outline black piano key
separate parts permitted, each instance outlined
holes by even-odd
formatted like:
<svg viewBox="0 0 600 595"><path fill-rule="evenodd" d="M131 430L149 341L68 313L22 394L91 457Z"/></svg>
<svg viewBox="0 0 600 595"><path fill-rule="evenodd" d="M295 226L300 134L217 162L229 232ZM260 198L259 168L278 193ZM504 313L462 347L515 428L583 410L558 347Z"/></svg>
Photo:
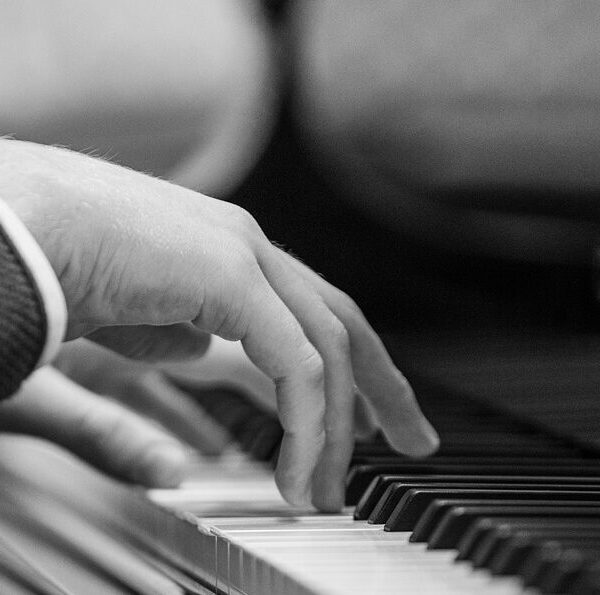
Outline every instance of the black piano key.
<svg viewBox="0 0 600 595"><path fill-rule="evenodd" d="M492 575L499 576L514 575L518 573L524 562L527 556L533 549L535 545L526 531L517 531L515 534L499 545L498 549L491 557L489 561L488 568Z"/></svg>
<svg viewBox="0 0 600 595"><path fill-rule="evenodd" d="M597 539L592 542L586 539L567 541L562 539L558 541L560 549L550 564L546 565L533 584L539 588L543 593L564 593L564 589L577 578L578 574L584 572L586 568L595 562L600 560L600 544Z"/></svg>
<svg viewBox="0 0 600 595"><path fill-rule="evenodd" d="M600 594L600 562L595 562L578 574L574 581L570 584L568 593L571 595L596 595Z"/></svg>
<svg viewBox="0 0 600 595"><path fill-rule="evenodd" d="M546 521L537 519L533 522L520 519L490 518L482 518L472 524L461 539L457 546L458 552L456 557L457 561L470 559L476 567L487 565L492 570L493 565L502 561L502 556L509 554L510 542L518 536L522 546L525 539L541 538L551 536L569 536L575 534L581 536L600 535L600 519L577 524L572 521L566 524L559 521Z"/></svg>
<svg viewBox="0 0 600 595"><path fill-rule="evenodd" d="M508 523L498 523L496 519L486 518L482 518L473 523L465 533L457 545L457 550L456 561L461 561L470 559L488 536L492 532L500 534L509 531L514 532Z"/></svg>
<svg viewBox="0 0 600 595"><path fill-rule="evenodd" d="M462 500L441 498L430 503L417 522L410 537L410 542L424 542L428 541L440 522L441 522L449 509L453 506L457 506L474 508L477 505L475 499ZM495 512L491 517L504 516L499 511L509 507L508 500L497 501ZM493 501L484 501L481 502L480 507L491 508ZM526 500L522 502L524 508L534 505L535 500L528 501ZM552 501L543 501L542 506L551 505ZM386 524L383 530L392 530ZM580 502L575 502L574 506L581 506ZM515 494L515 500L518 501L518 496Z"/></svg>
<svg viewBox="0 0 600 595"><path fill-rule="evenodd" d="M572 584L584 570L586 565L589 564L589 558L580 551L572 549L564 552L555 563L547 572L540 582L539 588L542 593L552 593L557 594L569 592Z"/></svg>
<svg viewBox="0 0 600 595"><path fill-rule="evenodd" d="M446 484L450 487L472 486L473 488L480 487L492 487L499 484L503 486L523 486L523 489L536 489L540 487L559 487L563 489L600 489L600 478L590 478L590 483L583 483L586 478L571 477L523 476L490 476L458 475L420 476L398 475L380 475L375 478L364 492L354 511L354 519L359 520L369 520L376 524L384 523L387 519L397 504L397 499L403 495L401 485L408 489L415 487L437 487L433 484ZM397 486L384 497L387 491L393 483ZM395 500L389 501L389 496Z"/></svg>
<svg viewBox="0 0 600 595"><path fill-rule="evenodd" d="M583 529L576 530L572 527L566 527L562 529L554 528L533 528L521 532L526 535L535 543L540 543L549 539L560 541L563 545L567 543L574 545L588 546L598 541L600 534L598 530L594 531L587 527ZM487 567L502 548L514 534L514 530L511 530L509 523L489 533L482 541L473 553L471 560L475 568Z"/></svg>
<svg viewBox="0 0 600 595"><path fill-rule="evenodd" d="M504 481L494 482L483 482L488 478L482 479L482 483L464 482L450 482L440 481L437 486L433 482L409 484L394 482L387 488L373 509L368 518L369 524L383 524L387 523L397 507L400 501L409 490L418 489L431 489L440 490L463 489L479 490L492 489L507 489L526 490L528 485L533 484L517 484L507 483L511 478L504 477ZM545 483L540 489L548 489L553 487Z"/></svg>
<svg viewBox="0 0 600 595"><path fill-rule="evenodd" d="M569 551L564 554L561 559L549 573L547 578L542 586L547 593L573 593L575 584L578 579L585 575L586 569L590 563L588 557L577 551Z"/></svg>
<svg viewBox="0 0 600 595"><path fill-rule="evenodd" d="M481 517L508 516L527 518L541 517L545 518L564 517L573 518L594 518L600 514L600 506L593 502L571 502L564 506L557 506L555 502L533 501L512 502L510 501L493 503L493 500L481 505L464 504L454 505L448 504L443 501L438 506L445 509L445 513L439 522L433 528L429 526L427 532L427 538L423 539L424 531L418 531L421 520L411 536L411 541L427 541L429 549L451 549L455 548L472 523ZM429 508L435 508L437 502L433 502ZM422 519L426 519L427 511Z"/></svg>
<svg viewBox="0 0 600 595"><path fill-rule="evenodd" d="M581 533L590 528L600 531L600 519L521 519L498 517L490 521L508 525L515 531L504 543L499 544L498 548L489 561L488 568L493 575L500 575L515 574L519 569L528 552L535 546L535 542L531 539L531 532L544 530L550 533L554 531L575 531Z"/></svg>
<svg viewBox="0 0 600 595"><path fill-rule="evenodd" d="M456 488L431 488L427 489L409 489L398 503L385 525L387 531L411 531L423 513L432 502L442 499L453 499L461 501L456 505L484 503L487 499L495 502L512 501L514 506L518 502L532 500L539 502L563 502L578 501L597 502L600 506L600 491L576 491L545 489L535 490L480 489L476 490Z"/></svg>
<svg viewBox="0 0 600 595"><path fill-rule="evenodd" d="M563 551L561 545L555 541L546 541L534 547L528 555L522 567L518 573L523 582L524 586L529 587L537 586L548 572L554 564L556 564L560 555Z"/></svg>
<svg viewBox="0 0 600 595"><path fill-rule="evenodd" d="M394 485L394 494L404 486L408 489L421 486L426 482L430 484L444 483L451 482L456 483L469 480L474 481L479 480L478 476L472 476L454 475L456 476L442 475L437 476L431 475L378 475L371 482L362 495L356 506L354 513L355 520L366 520L373 514L376 507L383 505L382 498L387 498L386 493L391 486ZM508 481L509 477L505 476L500 481Z"/></svg>
<svg viewBox="0 0 600 595"><path fill-rule="evenodd" d="M514 531L508 523L500 525L491 531L480 534L480 541L473 540L472 550L464 555L470 560L475 568L480 568L489 565L491 561L514 534ZM464 538L459 543L459 552L461 543ZM467 548L463 547L463 551Z"/></svg>
<svg viewBox="0 0 600 595"><path fill-rule="evenodd" d="M524 586L531 587L537 587L544 592L548 592L547 588L543 588L543 585L548 583L548 577L552 578L552 572L558 565L563 555L568 551L573 544L582 555L586 555L591 559L590 563L597 559L600 554L600 550L598 544L583 544L577 545L577 540L567 543L561 540L551 539L539 542L528 555L518 573L523 582Z"/></svg>
<svg viewBox="0 0 600 595"><path fill-rule="evenodd" d="M540 583L539 588L544 593L568 593L572 592L574 583L585 573L590 566L597 562L600 554L596 551L591 554L587 549L582 549L571 548L564 551L552 568L550 568L545 576Z"/></svg>
<svg viewBox="0 0 600 595"><path fill-rule="evenodd" d="M394 482L388 487L374 507L368 518L368 522L372 524L382 524L387 523L397 506L408 490L417 489L430 489L441 490L460 489L483 490L489 489L518 490L527 490L529 485L533 489L551 489L556 486L545 484L510 483L515 478L504 477L502 481L488 482L488 478L482 478L480 482L475 483L471 482L448 482L440 481L438 486L432 482L426 483L420 482L412 485ZM600 488L600 484L596 487Z"/></svg>
<svg viewBox="0 0 600 595"><path fill-rule="evenodd" d="M351 468L348 475L346 485L346 505L356 505L372 481L379 475L450 475L487 476L494 475L543 477L576 476L588 483L595 483L600 477L600 466L575 463L568 465L537 465L499 464L490 463L483 465L477 463L455 464L446 463L438 465L434 459L426 461L405 459L402 463L388 464L359 465Z"/></svg>

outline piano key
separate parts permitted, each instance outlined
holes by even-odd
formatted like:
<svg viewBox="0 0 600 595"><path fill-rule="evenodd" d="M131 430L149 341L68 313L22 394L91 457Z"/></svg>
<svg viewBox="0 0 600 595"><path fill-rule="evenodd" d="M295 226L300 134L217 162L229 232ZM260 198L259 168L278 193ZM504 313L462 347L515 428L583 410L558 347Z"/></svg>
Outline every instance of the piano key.
<svg viewBox="0 0 600 595"><path fill-rule="evenodd" d="M517 534L523 537L568 535L575 532L579 535L595 534L600 532L600 521L588 521L584 524L577 525L573 523L562 525L556 522L549 522L538 520L532 523L518 519L507 521L494 518L485 518L477 521L470 527L461 540L458 545L457 561L473 559L474 565L486 564L500 552L505 544Z"/></svg>
<svg viewBox="0 0 600 595"><path fill-rule="evenodd" d="M433 502L428 509L437 512L436 505L445 512L439 522L433 526L427 522L427 511L420 520L425 520L423 528L427 525L427 531L421 530L421 521L416 526L410 540L416 542L426 540L430 549L448 549L456 547L458 543L469 527L475 520L482 517L497 516L511 516L525 518L533 518L537 517L548 518L566 517L570 519L585 518L595 518L600 512L600 506L593 502L569 502L568 506L557 506L555 502L533 501L514 501L496 502L490 501L477 506L469 503L455 505L444 502L439 503ZM426 533L428 538L423 539Z"/></svg>
<svg viewBox="0 0 600 595"><path fill-rule="evenodd" d="M525 490L527 485L532 489L543 486L553 487L558 486L564 489L600 489L600 478L587 478L589 483L584 483L586 478L573 477L525 476L512 475L496 476L458 475L421 476L407 475L380 475L375 477L363 494L355 509L354 516L355 520L365 520L372 516L372 522L377 523L385 522L396 505L393 501L388 502L388 498L403 495L403 488L434 486L437 484L446 484L453 487L460 487L464 485L491 487L500 484L504 486L515 486L522 485ZM393 490L389 487L395 483ZM389 489L388 495L383 497Z"/></svg>
<svg viewBox="0 0 600 595"><path fill-rule="evenodd" d="M442 490L458 489L476 491L488 491L492 489L498 489L515 492L531 491L542 492L546 490L573 491L585 491L590 494L596 490L600 496L600 484L569 484L557 482L553 483L512 483L520 478L505 478L504 482L488 483L486 478L481 478L481 483L474 483L470 482L458 483L420 484L400 484L394 483L390 485L377 504L368 519L370 523L378 524L387 523L393 524L392 516L406 518L406 512L402 513L398 505L400 501L409 490L419 489L424 490L437 490L442 497ZM406 524L403 529L398 527L402 530L408 529L410 525Z"/></svg>
<svg viewBox="0 0 600 595"><path fill-rule="evenodd" d="M519 574L519 576L525 586L530 586L539 588L543 592L549 592L542 587L547 581L548 577L552 575L552 571L559 563L564 553L568 550L566 546L560 542L556 541L547 541L539 544L534 549L527 558ZM582 544L576 548L581 554L589 556L590 564L595 560L598 560L600 556L600 549L596 546L587 546ZM582 572L586 571L583 567Z"/></svg>
<svg viewBox="0 0 600 595"><path fill-rule="evenodd" d="M222 539L234 543L246 553L243 563L248 567L252 564L251 560L268 560L274 574L260 575L229 569L229 575L238 577L245 574L245 582L232 584L233 588L249 593L296 593L292 590L274 591L278 574L297 576L301 568L310 568L310 572L302 573L302 582L308 586L311 594L346 595L372 593L386 595L398 592L399 585L406 592L473 594L478 593L521 593L521 587L514 581L499 582L494 585L485 577L471 573L467 568L452 564L445 552L427 553L422 546L409 544L406 533L385 533L379 528L356 522L349 516L323 520L320 516L294 519L282 523L275 519L254 522L247 519L232 523L225 521L216 525ZM232 563L238 566L240 558L236 555Z"/></svg>
<svg viewBox="0 0 600 595"><path fill-rule="evenodd" d="M587 552L574 549L571 549L564 552L560 557L556 563L548 572L541 582L540 587L544 593L568 593L573 591L573 585L588 572L591 567L598 561L598 556L596 552L592 557Z"/></svg>
<svg viewBox="0 0 600 595"><path fill-rule="evenodd" d="M544 520L537 518L532 520L497 518L498 521L515 527L514 533L504 542L499 544L498 550L489 561L488 568L492 574L498 576L511 574L516 574L521 566L528 552L532 550L535 545L530 538L529 530L541 526L569 528L576 530L584 530L588 524L597 520L587 519L550 519ZM524 525L523 531L518 528L521 521Z"/></svg>
<svg viewBox="0 0 600 595"><path fill-rule="evenodd" d="M571 584L569 588L569 595L585 595L596 594L600 592L600 563L594 561L590 566L585 568L575 579Z"/></svg>
<svg viewBox="0 0 600 595"><path fill-rule="evenodd" d="M524 531L534 544L538 545L547 540L556 540L562 543L570 542L574 545L584 545L597 542L600 537L598 531L594 532L590 532L589 528L583 529L576 531L572 527L563 531L553 530L540 530L536 528L531 529L526 532ZM507 541L512 534L508 529L491 532L473 552L471 559L474 568L480 568L488 566L493 558Z"/></svg>
<svg viewBox="0 0 600 595"><path fill-rule="evenodd" d="M579 550L574 549L567 549L559 558L540 583L540 589L544 593L567 593L572 591L573 585L580 577L585 574L587 568L591 565L598 559L598 555L590 556L588 552Z"/></svg>
<svg viewBox="0 0 600 595"><path fill-rule="evenodd" d="M515 508L506 503L509 501L500 501L493 505L491 501L482 501L480 505L476 506L473 500L460 500L440 499L431 503L423 513L414 528L411 538L411 542L424 542L429 540L431 536L443 519L450 508L455 507L459 507L462 509L468 508L469 511L481 508L492 510L495 513L488 515L492 517L505 517L509 514L500 514L500 510L504 510L508 508ZM530 501L523 501L521 508L525 509L535 505ZM573 506L581 506L581 502L574 502ZM541 506L551 505L552 501L546 504L545 501ZM525 515L517 514L516 517L520 518ZM593 501L590 505L594 505Z"/></svg>
<svg viewBox="0 0 600 595"><path fill-rule="evenodd" d="M455 488L427 489L415 488L407 491L400 500L385 524L385 529L389 531L411 531L423 513L432 502L442 500L458 500L457 506L472 503L473 505L482 504L487 500L496 502L509 501L514 504L518 501L534 500L538 502L565 502L578 501L597 502L600 506L600 491L575 491L547 489L535 490L479 489L478 490Z"/></svg>
<svg viewBox="0 0 600 595"><path fill-rule="evenodd" d="M533 476L537 477L577 475L587 483L592 483L600 478L600 466L583 464L561 465L552 464L544 465L526 465L499 463L482 464L469 462L462 464L437 464L433 458L429 462L407 460L400 463L364 465L359 465L350 469L347 479L346 488L346 505L356 505L372 481L379 475L416 475L463 475L488 476L492 475L521 476Z"/></svg>
<svg viewBox="0 0 600 595"><path fill-rule="evenodd" d="M557 563L564 551L564 547L559 541L551 540L547 540L536 545L526 558L522 566L519 570L518 574L523 582L524 586L530 587L539 586L552 568ZM590 554L594 554L598 555L599 551L597 547L588 550Z"/></svg>

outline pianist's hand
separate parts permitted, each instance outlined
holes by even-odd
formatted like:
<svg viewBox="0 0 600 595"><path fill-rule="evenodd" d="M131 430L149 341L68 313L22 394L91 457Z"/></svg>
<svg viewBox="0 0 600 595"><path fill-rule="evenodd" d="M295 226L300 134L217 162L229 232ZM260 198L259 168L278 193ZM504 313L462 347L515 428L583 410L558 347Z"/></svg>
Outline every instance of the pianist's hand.
<svg viewBox="0 0 600 595"><path fill-rule="evenodd" d="M59 444L106 473L125 480L149 487L176 487L184 477L186 465L186 453L181 443L164 429L116 402L93 393L72 381L50 366L46 366L36 372L24 382L15 396L0 403L0 431L26 434L46 439Z"/></svg>
<svg viewBox="0 0 600 595"><path fill-rule="evenodd" d="M200 360L168 363L159 365L141 361L133 361L84 338L65 343L52 365L82 387L98 395L106 395L158 423L179 439L201 453L212 456L221 454L231 443L230 435L206 413L197 399L177 386L178 381L211 399L218 399L221 393L219 388L227 387L238 391L264 409L276 412L276 395L272 381L251 363L239 342L231 342L213 336L208 352ZM356 439L367 440L373 437L378 427L363 399L359 397L355 406L354 431Z"/></svg>
<svg viewBox="0 0 600 595"><path fill-rule="evenodd" d="M279 488L286 499L299 505L311 502L322 510L337 510L342 506L345 474L352 449L354 397L357 387L372 403L386 436L395 448L410 455L427 455L437 447L438 437L420 411L408 382L393 364L380 341L352 300L299 262L270 243L252 216L238 207L111 164L62 149L0 139L0 193L33 233L55 270L65 294L69 316L68 339L84 335L127 356L156 359L166 356L199 357L207 348L210 334L241 341L248 356L275 383L279 415L285 432L276 473Z"/></svg>

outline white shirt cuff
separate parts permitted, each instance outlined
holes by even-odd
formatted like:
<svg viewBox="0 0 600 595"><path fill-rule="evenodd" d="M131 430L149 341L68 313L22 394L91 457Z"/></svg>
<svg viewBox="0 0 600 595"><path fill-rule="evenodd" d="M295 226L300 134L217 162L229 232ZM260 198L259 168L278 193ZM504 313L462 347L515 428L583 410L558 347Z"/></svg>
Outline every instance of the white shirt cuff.
<svg viewBox="0 0 600 595"><path fill-rule="evenodd" d="M48 260L32 235L15 213L10 209L6 203L0 200L0 224L28 270L35 284L41 299L46 321L46 334L45 343L36 367L40 367L51 361L58 351L63 340L66 329L67 319L67 311L65 299L58 280Z"/></svg>

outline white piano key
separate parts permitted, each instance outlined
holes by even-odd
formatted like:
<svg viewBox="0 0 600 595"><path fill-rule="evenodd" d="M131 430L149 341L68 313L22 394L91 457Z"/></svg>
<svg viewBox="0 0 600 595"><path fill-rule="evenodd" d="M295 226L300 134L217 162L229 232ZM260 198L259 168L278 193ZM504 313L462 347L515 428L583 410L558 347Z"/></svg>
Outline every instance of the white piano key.
<svg viewBox="0 0 600 595"><path fill-rule="evenodd" d="M454 560L455 552L449 551L434 552L426 551L423 544L412 544L408 542L409 533L385 533L381 527L355 521L349 516L325 517L317 515L292 519L221 519L213 529L223 544L228 544L228 552L236 551L235 557L229 556L227 574L233 587L249 594L288 592L279 590L281 583L291 578L309 593L327 595L412 592L417 589L424 593L488 593L500 595L510 595L524 592L515 579L496 579L485 573L473 571L469 564L456 564Z"/></svg>
<svg viewBox="0 0 600 595"><path fill-rule="evenodd" d="M392 533L383 531L382 526L355 521L350 514L325 515L291 509L279 495L270 472L261 466L251 472L239 468L241 459L235 455L233 460L223 466L221 473L216 472L219 466L209 462L208 473L203 473L201 463L197 464L195 476L178 490L154 490L149 494L152 500L167 508L193 510L200 530L215 537L217 545L209 558L214 571L214 584L224 592L233 595L348 595L374 593L383 595L418 592L422 595L465 594L515 595L525 593L519 581L513 578L496 578L483 571L474 571L469 563L455 563L455 551L427 551L423 544L408 543L408 533Z"/></svg>

